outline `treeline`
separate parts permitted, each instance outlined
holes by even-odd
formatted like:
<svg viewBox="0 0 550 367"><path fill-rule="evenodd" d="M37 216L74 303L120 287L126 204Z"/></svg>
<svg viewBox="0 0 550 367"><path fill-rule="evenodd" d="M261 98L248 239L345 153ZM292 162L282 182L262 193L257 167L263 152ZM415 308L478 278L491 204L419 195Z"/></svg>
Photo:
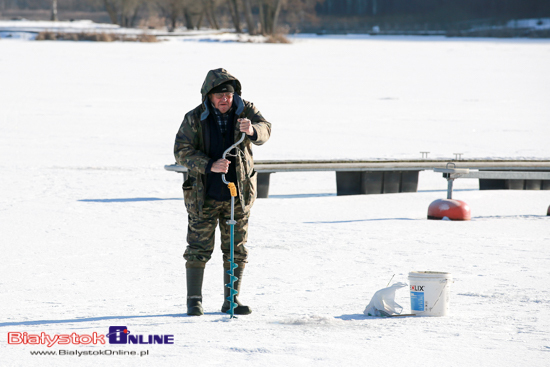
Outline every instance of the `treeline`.
<svg viewBox="0 0 550 367"><path fill-rule="evenodd" d="M225 15L231 19L231 24L239 34L245 31L252 35L258 34L269 35L277 33L281 18L287 24L297 25L301 21L315 19L315 7L321 0L199 0L125 0L148 3L160 12L161 16L169 20L168 28L173 30L181 19L187 29L196 29L207 22L210 28L217 29L221 27L218 20ZM106 2L119 2L124 0L102 0Z"/></svg>
<svg viewBox="0 0 550 367"><path fill-rule="evenodd" d="M422 18L427 20L452 21L467 20L483 18L527 18L546 17L550 16L550 0L544 0L325 0L315 8L320 15L357 16L374 16L383 17L396 16Z"/></svg>
<svg viewBox="0 0 550 367"><path fill-rule="evenodd" d="M283 24L287 27L294 27L302 21L314 21L316 12L315 6L324 0L0 0L0 11L11 9L52 9L55 5L58 14L68 11L94 12L101 11L107 12L112 23L127 27L135 27L143 20L153 17L163 19L171 32L181 24L188 29L196 29L203 27L218 29L229 26L234 27L237 32L246 32L253 35L259 34L270 35L277 33Z"/></svg>
<svg viewBox="0 0 550 367"><path fill-rule="evenodd" d="M153 19L166 25L170 31L183 26L190 30L205 27L216 29L228 27L234 28L238 32L246 32L253 34L271 35L285 29L289 31L322 29L327 28L350 29L358 29L373 25L390 26L394 28L418 26L449 29L449 24L468 26L470 22L492 20L550 17L550 0L0 0L0 11L19 9L31 10L50 9L55 5L62 20L64 12L82 12L107 14L111 22L126 27L151 25Z"/></svg>

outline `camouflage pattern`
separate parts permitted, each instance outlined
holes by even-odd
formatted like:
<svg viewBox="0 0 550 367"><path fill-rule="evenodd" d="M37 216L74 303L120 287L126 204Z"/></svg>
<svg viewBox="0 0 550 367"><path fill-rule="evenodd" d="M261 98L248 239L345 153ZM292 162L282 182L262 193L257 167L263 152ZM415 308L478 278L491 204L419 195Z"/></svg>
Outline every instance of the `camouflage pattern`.
<svg viewBox="0 0 550 367"><path fill-rule="evenodd" d="M211 70L209 71L201 88L202 101L204 102L209 92L214 88L228 81L234 81L235 94L241 95L241 85L239 81L224 69L220 68L220 69Z"/></svg>
<svg viewBox="0 0 550 367"><path fill-rule="evenodd" d="M209 71L201 89L203 103L186 114L175 139L174 153L177 163L188 168L188 178L183 185L185 204L189 214L202 216L204 211L206 180L205 170L210 159L206 154L205 137L208 124L204 121L208 118L207 95L211 89L227 81L234 81L235 89L234 100L240 103L236 111L236 118L248 118L257 134L257 141L251 141L247 136L238 148L242 152L236 160L236 167L238 195L238 200L244 213L248 214L256 198L257 179L252 154L252 144L261 145L269 139L271 131L271 125L251 102L245 101L240 98L241 88L240 82L223 68ZM238 124L235 122L234 141L238 141L241 135Z"/></svg>
<svg viewBox="0 0 550 367"><path fill-rule="evenodd" d="M210 198L207 198L203 207L203 215L200 216L191 214L188 215L188 230L187 239L188 245L184 254L188 268L199 267L203 267L206 262L210 260L214 247L214 238L216 228L219 220L221 236L221 247L223 254L224 266L229 268L230 250L230 226L226 223L230 219L231 209L230 201L217 201ZM249 214L244 213L241 206L236 203L234 216L236 223L234 229L234 258L236 263L247 263L248 252L245 246L248 235L248 222Z"/></svg>

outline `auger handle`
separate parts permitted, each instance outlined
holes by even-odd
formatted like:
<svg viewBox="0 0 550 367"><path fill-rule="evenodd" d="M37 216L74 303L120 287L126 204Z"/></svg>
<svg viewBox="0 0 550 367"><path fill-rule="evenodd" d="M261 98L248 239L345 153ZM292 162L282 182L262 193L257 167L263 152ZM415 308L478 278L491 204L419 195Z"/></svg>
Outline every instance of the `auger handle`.
<svg viewBox="0 0 550 367"><path fill-rule="evenodd" d="M226 155L232 150L238 146L244 139L246 134L244 133L242 133L241 138L235 143L225 150L222 156L223 159L226 159ZM226 173L222 174L222 181L227 185L229 185L231 183L225 179L225 174Z"/></svg>

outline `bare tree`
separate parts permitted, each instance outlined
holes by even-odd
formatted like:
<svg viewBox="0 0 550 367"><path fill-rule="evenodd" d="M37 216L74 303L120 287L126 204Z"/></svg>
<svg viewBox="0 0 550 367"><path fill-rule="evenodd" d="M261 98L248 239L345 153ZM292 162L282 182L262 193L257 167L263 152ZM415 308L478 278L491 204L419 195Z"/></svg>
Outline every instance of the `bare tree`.
<svg viewBox="0 0 550 367"><path fill-rule="evenodd" d="M256 33L256 28L254 24L252 12L251 0L243 0L245 20L246 20L248 33L251 35L255 35Z"/></svg>
<svg viewBox="0 0 550 367"><path fill-rule="evenodd" d="M166 18L168 22L168 27L169 31L175 30L178 20L182 18L186 28L190 30L200 26L200 24L204 15L204 9L206 1L188 0L153 0L154 4L160 13L162 17Z"/></svg>
<svg viewBox="0 0 550 367"><path fill-rule="evenodd" d="M276 32L276 28L278 19L282 4L282 0L259 0L259 13L261 29L261 33L264 35L272 35Z"/></svg>
<svg viewBox="0 0 550 367"><path fill-rule="evenodd" d="M104 5L107 12L113 24L118 24L123 27L133 27L137 19L140 8L143 4L145 0L103 0Z"/></svg>
<svg viewBox="0 0 550 367"><path fill-rule="evenodd" d="M119 13L117 1L103 0L105 8L110 18L112 24L119 24L118 17L118 11Z"/></svg>
<svg viewBox="0 0 550 367"><path fill-rule="evenodd" d="M193 17L189 6L187 3L184 3L182 10L184 22L187 29L189 30L194 29L195 25L193 21ZM197 25L199 23L200 19L197 21Z"/></svg>
<svg viewBox="0 0 550 367"><path fill-rule="evenodd" d="M217 22L214 10L215 9L213 0L203 0L203 14L206 15L211 27L215 29L220 29L218 22Z"/></svg>
<svg viewBox="0 0 550 367"><path fill-rule="evenodd" d="M183 0L154 0L154 4L160 13L161 17L165 18L168 23L168 28L169 32L173 32L177 25L177 21L179 16L183 10Z"/></svg>
<svg viewBox="0 0 550 367"><path fill-rule="evenodd" d="M227 2L233 23L235 27L236 32L238 33L242 33L241 29L240 24L239 12L236 0L227 0Z"/></svg>
<svg viewBox="0 0 550 367"><path fill-rule="evenodd" d="M53 0L52 4L52 8L51 19L53 21L58 21L57 6L57 0Z"/></svg>
<svg viewBox="0 0 550 367"><path fill-rule="evenodd" d="M136 23L141 5L144 3L144 0L123 0L123 3L121 15L121 21L120 25L124 27L133 27Z"/></svg>

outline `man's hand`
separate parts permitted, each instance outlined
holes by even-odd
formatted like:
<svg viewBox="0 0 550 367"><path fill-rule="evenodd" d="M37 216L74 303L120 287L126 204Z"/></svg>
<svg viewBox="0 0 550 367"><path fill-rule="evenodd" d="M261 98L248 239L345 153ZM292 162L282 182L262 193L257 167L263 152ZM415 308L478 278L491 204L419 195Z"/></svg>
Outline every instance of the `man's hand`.
<svg viewBox="0 0 550 367"><path fill-rule="evenodd" d="M242 118L237 120L240 124L239 127L241 132L243 132L250 136L253 136L254 134L254 129L252 128L252 124L250 120L246 118Z"/></svg>
<svg viewBox="0 0 550 367"><path fill-rule="evenodd" d="M220 173L227 173L229 167L230 161L226 159L219 159L212 164L211 168L211 172Z"/></svg>

